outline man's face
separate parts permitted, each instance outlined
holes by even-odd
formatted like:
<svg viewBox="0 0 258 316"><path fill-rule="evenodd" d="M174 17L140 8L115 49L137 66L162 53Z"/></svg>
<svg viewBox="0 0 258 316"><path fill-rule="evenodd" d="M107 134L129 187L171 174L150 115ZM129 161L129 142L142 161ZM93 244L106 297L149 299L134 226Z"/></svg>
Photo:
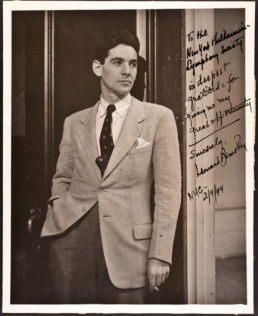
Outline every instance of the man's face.
<svg viewBox="0 0 258 316"><path fill-rule="evenodd" d="M136 78L137 70L137 54L133 47L121 44L110 50L108 56L107 56L103 65L101 65L101 81L102 93L113 94L117 96L124 96L129 93L133 86L134 82Z"/></svg>

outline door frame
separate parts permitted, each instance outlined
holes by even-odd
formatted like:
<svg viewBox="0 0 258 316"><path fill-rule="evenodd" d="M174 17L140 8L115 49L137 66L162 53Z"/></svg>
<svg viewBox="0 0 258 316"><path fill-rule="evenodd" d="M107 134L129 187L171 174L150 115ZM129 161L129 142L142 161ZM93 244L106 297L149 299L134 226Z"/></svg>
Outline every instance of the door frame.
<svg viewBox="0 0 258 316"><path fill-rule="evenodd" d="M183 240L184 284L185 302L193 304L205 302L210 302L205 299L208 295L208 288L215 287L215 278L211 279L209 276L212 271L206 272L201 269L205 263L212 259L210 253L204 251L200 254L198 250L203 243L205 236L198 234L195 216L189 216L186 195L187 181L191 181L191 176L187 175L186 150L186 128L184 128L183 135L181 142L182 172L182 199L181 210L183 218ZM55 169L54 160L54 117L55 113L54 108L54 31L54 11L45 11L45 50L44 85L45 97L44 101L45 115L45 195L48 196L53 174ZM136 32L141 44L140 55L147 60L148 68L146 76L146 87L144 99L149 102L158 103L158 73L159 69L157 53L158 33L158 12L155 10L136 10ZM182 80L181 84L182 90L182 99L186 101L186 78L184 69L185 59L186 43L183 39L185 34L186 26L186 16L191 11L183 9L184 13L182 19L181 31L182 53ZM208 228L214 231L214 224L212 221L208 224L213 227L204 227L207 232ZM198 294L202 286L202 299ZM190 233L196 237L193 239L188 237ZM194 15L198 14L197 10L192 10ZM197 23L192 22L194 27L198 27ZM185 114L185 107L183 107L182 116ZM204 287L204 283L209 285Z"/></svg>

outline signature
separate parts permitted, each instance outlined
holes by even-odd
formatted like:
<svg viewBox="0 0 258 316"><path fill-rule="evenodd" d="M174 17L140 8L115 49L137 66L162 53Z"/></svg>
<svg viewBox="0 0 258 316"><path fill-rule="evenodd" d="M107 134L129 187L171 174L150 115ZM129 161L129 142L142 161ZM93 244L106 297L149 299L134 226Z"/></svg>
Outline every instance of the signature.
<svg viewBox="0 0 258 316"><path fill-rule="evenodd" d="M216 161L210 165L205 167L199 167L195 162L196 173L197 177L209 172L211 170L220 165L220 166L225 167L228 162L228 158L229 159L238 153L241 149L245 149L245 151L247 151L246 144L241 141L242 140L241 135L238 134L234 136L235 147L232 151L227 151L222 142L223 141L219 141L216 139L215 143L211 147L207 147L205 151L197 153L199 154L197 155L195 151L191 151L192 156L189 158L191 159L198 155L205 154L211 149L215 148L218 144L219 145L221 146L221 150L220 155L216 157Z"/></svg>

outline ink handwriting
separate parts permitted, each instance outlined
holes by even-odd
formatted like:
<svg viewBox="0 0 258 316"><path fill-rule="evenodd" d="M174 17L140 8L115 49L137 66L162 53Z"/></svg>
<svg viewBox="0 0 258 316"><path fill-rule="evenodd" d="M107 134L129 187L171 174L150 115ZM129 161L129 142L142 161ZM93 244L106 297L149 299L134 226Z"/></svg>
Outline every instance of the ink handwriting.
<svg viewBox="0 0 258 316"><path fill-rule="evenodd" d="M225 128L241 120L240 119L240 118L220 128L208 135L201 139L190 145L187 145L190 147L195 145L201 142L205 139L206 139L212 135Z"/></svg>
<svg viewBox="0 0 258 316"><path fill-rule="evenodd" d="M221 148L220 155L216 157L215 162L204 167L203 166L201 167L197 165L197 160L195 164L196 174L197 177L201 176L220 165L220 166L224 167L227 165L228 159L229 159L235 155L242 149L246 150L247 152L246 144L241 141L242 139L240 134L238 134L234 136L234 139L235 145L234 149L229 151L225 148L223 144L221 144ZM206 154L206 153L207 152L203 153Z"/></svg>
<svg viewBox="0 0 258 316"><path fill-rule="evenodd" d="M218 168L224 168L228 165L235 164L237 160L233 158L241 152L244 153L247 149L245 139L238 131L233 133L229 129L237 130L239 125L234 125L239 122L243 123L242 115L233 115L242 109L249 108L252 114L252 109L251 98L246 98L237 92L242 90L242 71L238 71L234 61L238 59L239 54L244 53L244 47L245 31L251 26L242 24L237 30L225 30L211 34L209 30L203 29L189 32L186 36L186 41L190 42L186 50L186 72L190 71L189 80L187 83L187 91L186 104L187 110L186 117L188 137L192 137L193 141L188 144L189 151L188 156L189 161L197 179ZM191 191L187 193L190 202L197 197L209 203L217 203L218 197L224 193L223 184L218 185L213 182L209 185L204 184L195 188ZM224 129L228 129L223 133L218 133ZM235 60L234 54L238 54ZM204 159L206 154L208 159ZM212 47L217 45L216 49Z"/></svg>
<svg viewBox="0 0 258 316"><path fill-rule="evenodd" d="M237 30L230 32L224 30L219 36L217 31L213 37L212 36L211 42L207 41L206 44L201 43L194 50L191 46L186 49L186 57L187 61L186 66L186 71L193 70L193 76L195 76L196 68L200 66L201 70L203 71L205 64L215 59L219 65L219 54L225 54L231 51L237 47L240 47L240 51L243 52L243 40L245 36L240 36L233 40L229 43L221 45L221 49L220 53L208 54L211 46L214 46L246 30L249 25L245 25L247 26L242 26ZM209 36L207 30L201 31L203 30L198 30L197 35L196 33L197 40L205 36ZM194 31L187 34L188 42L193 41L194 37ZM194 61L190 58L197 56L198 54L201 58L200 60Z"/></svg>
<svg viewBox="0 0 258 316"><path fill-rule="evenodd" d="M188 197L191 202L194 198L195 197L202 198L204 202L205 200L209 201L209 205L211 202L213 197L216 204L217 203L217 199L221 193L222 196L223 192L224 188L223 189L223 184L219 186L218 187L215 183L214 186L212 188L208 188L208 186L202 187L203 186L198 186L198 189L197 187L189 193L188 191Z"/></svg>
<svg viewBox="0 0 258 316"><path fill-rule="evenodd" d="M240 27L238 30L233 31L229 33L225 30L223 30L223 34L222 32L218 37L217 31L215 34L212 39L212 44L213 46L218 44L227 39L234 36L235 35L241 33L241 32L246 30L249 25L245 26Z"/></svg>
<svg viewBox="0 0 258 316"><path fill-rule="evenodd" d="M194 63L191 59L188 59L187 61L187 65L186 70L188 71L192 69L193 71L193 75L195 75L195 69L201 65L201 69L203 70L204 66L204 64L215 59L217 60L217 64L219 64L219 56L217 52L216 54L210 55L206 54L205 57L198 61Z"/></svg>
<svg viewBox="0 0 258 316"><path fill-rule="evenodd" d="M225 115L228 116L228 113L230 115L236 112L245 107L248 107L249 105L251 113L252 113L251 99L249 97L249 99L244 101L237 105L233 107L232 108L232 104L231 103L231 108L224 111Z"/></svg>
<svg viewBox="0 0 258 316"><path fill-rule="evenodd" d="M191 105L191 111L195 110L194 109L194 102L197 102L203 99L203 97L205 97L212 93L216 92L216 91L220 90L221 86L223 88L227 87L227 91L230 92L231 92L232 86L233 83L239 79L239 77L235 77L231 72L229 75L229 80L225 83L220 84L220 80L219 79L216 86L213 86L213 80L212 82L212 86L206 86L198 93L200 94L196 96L198 97L190 96L187 99L187 100ZM201 81L199 81L198 80L197 84L200 82L201 85ZM200 76L200 78L199 80L202 78Z"/></svg>

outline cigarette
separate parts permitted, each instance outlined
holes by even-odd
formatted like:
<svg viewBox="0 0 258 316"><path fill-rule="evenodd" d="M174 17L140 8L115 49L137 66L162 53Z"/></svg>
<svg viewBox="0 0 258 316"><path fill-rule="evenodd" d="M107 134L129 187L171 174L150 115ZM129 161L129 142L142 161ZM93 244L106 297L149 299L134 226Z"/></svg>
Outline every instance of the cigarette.
<svg viewBox="0 0 258 316"><path fill-rule="evenodd" d="M157 291L159 291L158 287L155 286L154 289Z"/></svg>

